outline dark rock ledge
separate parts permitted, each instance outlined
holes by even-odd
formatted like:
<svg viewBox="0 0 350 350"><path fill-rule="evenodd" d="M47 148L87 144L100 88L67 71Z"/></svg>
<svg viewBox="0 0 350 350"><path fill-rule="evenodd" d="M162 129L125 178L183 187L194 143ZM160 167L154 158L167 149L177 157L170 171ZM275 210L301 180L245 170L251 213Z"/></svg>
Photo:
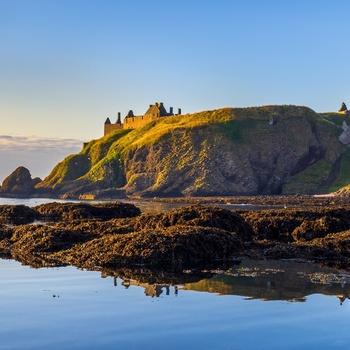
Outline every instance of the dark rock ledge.
<svg viewBox="0 0 350 350"><path fill-rule="evenodd" d="M255 259L298 259L315 262L350 270L350 207L328 207L305 209L264 210L254 211L233 211L211 206L193 205L158 214L141 214L139 209L132 204L118 203L95 205L72 203L49 203L33 208L21 206L0 206L0 219L31 217L37 220L49 220L48 224L38 221L34 224L10 225L4 223L0 225L0 254L34 266L61 265L71 265L91 269L100 269L137 267L177 271L189 268L204 268L227 264L231 264L238 259L250 258Z"/></svg>

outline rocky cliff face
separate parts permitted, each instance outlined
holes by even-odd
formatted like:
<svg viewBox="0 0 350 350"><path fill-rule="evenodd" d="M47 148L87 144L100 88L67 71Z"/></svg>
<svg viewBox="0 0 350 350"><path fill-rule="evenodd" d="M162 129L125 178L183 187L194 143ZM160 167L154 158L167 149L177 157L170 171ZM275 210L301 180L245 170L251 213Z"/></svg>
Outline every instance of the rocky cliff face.
<svg viewBox="0 0 350 350"><path fill-rule="evenodd" d="M7 196L24 197L32 195L35 191L35 186L42 181L38 178L32 179L31 175L28 169L24 167L19 167L13 172L4 180L0 189L0 196Z"/></svg>
<svg viewBox="0 0 350 350"><path fill-rule="evenodd" d="M257 110L253 116L247 113L247 117L239 120L233 119L213 125L204 125L191 129L180 129L166 135L155 144L145 146L127 154L124 162L128 181L125 187L128 193L153 196L176 195L202 196L221 195L280 194L288 190L287 183L293 176L302 172L310 166L323 160L329 162L329 172L320 174L315 171L315 180L325 183L332 170L332 166L341 156L343 149L336 139L329 138L329 133L334 128L318 118L311 110L304 108L273 107ZM274 124L269 123L269 115L274 115ZM323 179L316 179L319 175Z"/></svg>
<svg viewBox="0 0 350 350"><path fill-rule="evenodd" d="M345 116L338 114L336 122L305 107L289 106L267 106L257 108L229 108L161 119L136 130L119 131L88 144L79 155L72 155L55 167L51 174L36 187L39 193L50 195L72 197L95 195L104 191L145 196L187 196L242 195L296 193L317 193L337 189L350 182L350 177L345 170L350 163L349 148L338 140L342 130L341 125Z"/></svg>

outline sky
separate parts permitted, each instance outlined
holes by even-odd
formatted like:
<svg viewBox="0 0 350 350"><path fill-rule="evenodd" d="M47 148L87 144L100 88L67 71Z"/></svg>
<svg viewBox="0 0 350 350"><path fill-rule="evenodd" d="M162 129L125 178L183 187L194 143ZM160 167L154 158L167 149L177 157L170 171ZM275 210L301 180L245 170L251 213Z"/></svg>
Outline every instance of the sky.
<svg viewBox="0 0 350 350"><path fill-rule="evenodd" d="M337 111L343 101L350 105L349 35L350 1L346 0L98 0L0 0L0 182L18 166L26 166L34 177L44 178L57 163L70 154L80 152L83 142L103 137L103 124L108 116L114 122L119 111L124 117L130 109L137 115L143 114L151 103L164 102L165 107L181 108L183 114L226 107L242 107L278 104L306 105L318 112Z"/></svg>

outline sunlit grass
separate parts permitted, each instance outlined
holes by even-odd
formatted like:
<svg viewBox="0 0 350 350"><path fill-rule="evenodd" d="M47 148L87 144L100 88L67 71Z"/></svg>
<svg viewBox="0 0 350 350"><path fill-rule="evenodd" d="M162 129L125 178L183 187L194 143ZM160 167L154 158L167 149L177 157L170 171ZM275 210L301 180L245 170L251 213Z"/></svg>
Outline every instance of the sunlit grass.
<svg viewBox="0 0 350 350"><path fill-rule="evenodd" d="M312 165L308 167L303 171L289 178L286 184L283 189L283 193L286 194L305 193L312 194L318 190L329 174L332 168L332 162L325 158ZM326 187L323 191L327 192Z"/></svg>
<svg viewBox="0 0 350 350"><path fill-rule="evenodd" d="M188 167L196 167L200 169L203 163L208 162L212 154L212 150L218 145L225 151L225 147L233 143L237 145L244 144L252 150L255 146L254 137L258 135L268 135L277 139L282 135L299 135L294 129L301 123L307 121L316 137L325 137L337 139L341 124L345 116L337 113L317 114L309 108L294 106L265 106L246 108L227 108L184 115L173 116L159 119L136 129L118 130L99 139L89 142L79 154L70 156L56 166L51 173L40 186L50 186L59 184L65 181L80 179L91 181L99 181L105 179L109 173L113 174L114 186L124 186L126 176L130 181L134 178L131 170L126 168L126 157L136 150L153 145L162 140L160 144L169 146L171 152L163 156L158 162L156 167L157 177L154 187L160 187L167 182L167 178L174 172L180 172ZM333 165L329 160L321 160L301 173L292 177L285 191L295 191L299 188L301 192L317 190ZM338 179L332 186L337 189L343 184L347 184L347 178L350 171L350 156L344 155L342 162L341 174ZM300 139L288 139L292 147L297 147ZM338 147L333 140L329 147L334 147L334 153L338 153ZM269 124L270 118L274 118L276 124L273 128ZM199 178L196 186L200 187L205 185ZM292 132L287 128L294 128Z"/></svg>
<svg viewBox="0 0 350 350"><path fill-rule="evenodd" d="M341 162L340 167L340 172L338 177L330 187L328 188L329 192L333 192L338 190L339 189L348 185L350 180L349 181L350 167L350 150L348 150L342 154Z"/></svg>

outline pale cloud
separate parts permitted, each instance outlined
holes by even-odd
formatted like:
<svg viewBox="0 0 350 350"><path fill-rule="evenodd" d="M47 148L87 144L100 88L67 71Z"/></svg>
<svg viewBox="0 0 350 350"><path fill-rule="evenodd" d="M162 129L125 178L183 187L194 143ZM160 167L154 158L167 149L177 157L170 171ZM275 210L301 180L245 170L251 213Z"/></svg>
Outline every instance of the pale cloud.
<svg viewBox="0 0 350 350"><path fill-rule="evenodd" d="M0 135L0 184L2 183L3 179L19 166L24 166L29 169L33 177L40 177L42 179L48 175L55 165L71 154L80 153L84 141L72 139L50 138L45 138L29 135L30 136L14 135Z"/></svg>

